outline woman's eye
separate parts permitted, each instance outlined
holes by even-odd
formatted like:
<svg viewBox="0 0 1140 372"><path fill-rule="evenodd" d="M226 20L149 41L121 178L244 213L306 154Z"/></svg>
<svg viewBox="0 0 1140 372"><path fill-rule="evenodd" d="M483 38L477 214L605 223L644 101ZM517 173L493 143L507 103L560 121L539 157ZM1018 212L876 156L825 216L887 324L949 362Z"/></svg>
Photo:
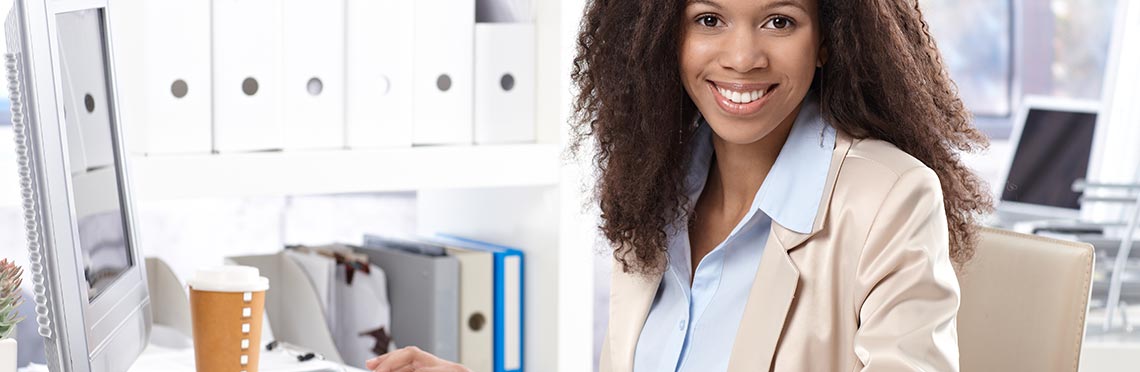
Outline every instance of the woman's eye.
<svg viewBox="0 0 1140 372"><path fill-rule="evenodd" d="M717 26L719 24L719 20L715 16L711 15L704 15L697 18L697 22L703 26L712 28Z"/></svg>
<svg viewBox="0 0 1140 372"><path fill-rule="evenodd" d="M777 17L772 19L767 23L766 28L780 29L784 29L792 25L792 21L785 17Z"/></svg>

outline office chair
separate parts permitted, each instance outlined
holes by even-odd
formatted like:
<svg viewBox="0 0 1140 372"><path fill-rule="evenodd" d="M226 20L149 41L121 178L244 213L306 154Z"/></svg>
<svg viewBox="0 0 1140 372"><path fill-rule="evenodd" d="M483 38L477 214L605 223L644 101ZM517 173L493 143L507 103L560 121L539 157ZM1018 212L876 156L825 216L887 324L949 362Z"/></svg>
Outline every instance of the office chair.
<svg viewBox="0 0 1140 372"><path fill-rule="evenodd" d="M973 260L957 271L962 293L958 324L961 371L1077 371L1085 329L1092 275L1094 250L1090 244L1058 240L989 228L980 228L980 240Z"/></svg>

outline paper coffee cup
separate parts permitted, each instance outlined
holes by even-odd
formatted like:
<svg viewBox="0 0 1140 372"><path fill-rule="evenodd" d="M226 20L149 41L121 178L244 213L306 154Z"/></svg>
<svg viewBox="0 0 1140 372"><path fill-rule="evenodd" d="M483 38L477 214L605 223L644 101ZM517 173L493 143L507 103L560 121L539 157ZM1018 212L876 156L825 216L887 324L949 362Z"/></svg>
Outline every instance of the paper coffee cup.
<svg viewBox="0 0 1140 372"><path fill-rule="evenodd" d="M197 372L257 372L258 367L265 299L265 294L269 286L267 278L260 276L257 268L231 265L199 270L188 283L190 290L190 300L196 367Z"/></svg>

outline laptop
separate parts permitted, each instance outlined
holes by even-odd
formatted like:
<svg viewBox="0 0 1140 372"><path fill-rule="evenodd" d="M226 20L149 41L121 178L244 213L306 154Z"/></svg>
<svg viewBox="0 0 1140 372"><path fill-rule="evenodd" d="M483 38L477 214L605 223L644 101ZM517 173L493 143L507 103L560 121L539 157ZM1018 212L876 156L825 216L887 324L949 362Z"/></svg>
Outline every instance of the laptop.
<svg viewBox="0 0 1140 372"><path fill-rule="evenodd" d="M1054 225L1061 224L1077 233L1095 233L1096 226L1076 223L1080 216L1080 193L1073 190L1073 183L1087 176L1097 118L1100 108L1099 101L1030 96L1025 98L1018 113L1010 140L1013 151L1004 173L1004 177L994 185L995 193L999 198L997 206L998 225L1007 227L1030 221L1053 221Z"/></svg>

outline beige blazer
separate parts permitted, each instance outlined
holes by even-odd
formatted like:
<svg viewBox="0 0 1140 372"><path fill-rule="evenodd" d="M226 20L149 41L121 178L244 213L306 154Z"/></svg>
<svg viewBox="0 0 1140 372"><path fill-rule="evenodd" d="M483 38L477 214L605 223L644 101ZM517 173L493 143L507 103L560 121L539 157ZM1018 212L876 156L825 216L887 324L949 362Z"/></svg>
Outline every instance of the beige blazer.
<svg viewBox="0 0 1140 372"><path fill-rule="evenodd" d="M948 254L948 231L939 181L935 173L919 161L890 144L879 140L855 140L839 131L822 202L810 234L800 234L773 223L735 339L728 371L955 371L959 370L956 320L960 296L959 285ZM601 357L601 371L632 372L635 348L662 276L646 277L625 273L615 264L611 288L609 326Z"/></svg>

